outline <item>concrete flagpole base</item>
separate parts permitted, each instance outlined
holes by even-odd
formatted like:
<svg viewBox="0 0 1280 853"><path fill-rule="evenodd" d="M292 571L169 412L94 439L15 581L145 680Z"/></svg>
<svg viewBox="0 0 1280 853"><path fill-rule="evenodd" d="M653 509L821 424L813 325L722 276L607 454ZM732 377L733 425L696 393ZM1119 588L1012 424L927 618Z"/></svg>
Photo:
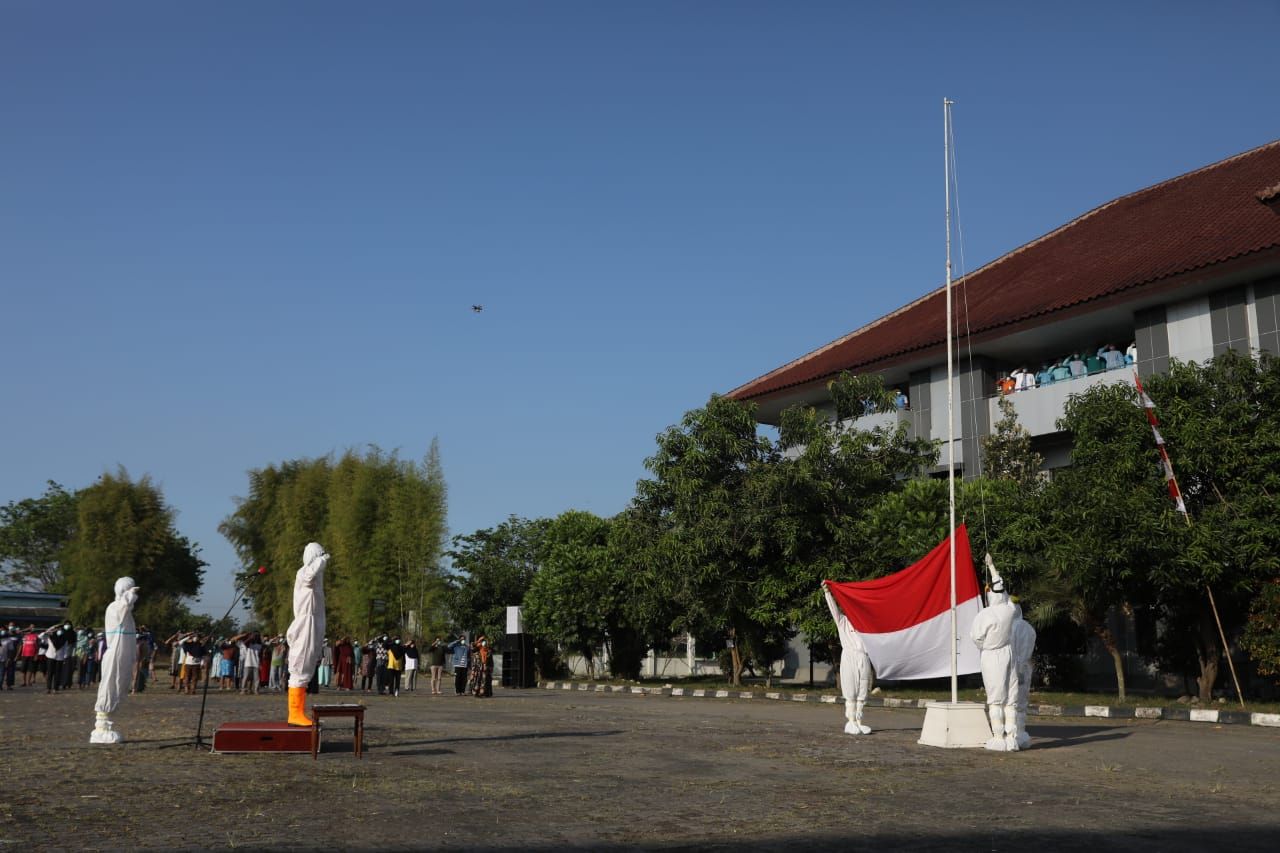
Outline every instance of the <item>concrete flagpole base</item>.
<svg viewBox="0 0 1280 853"><path fill-rule="evenodd" d="M969 702L929 702L926 706L926 714L918 744L946 748L984 748L992 735L985 704Z"/></svg>

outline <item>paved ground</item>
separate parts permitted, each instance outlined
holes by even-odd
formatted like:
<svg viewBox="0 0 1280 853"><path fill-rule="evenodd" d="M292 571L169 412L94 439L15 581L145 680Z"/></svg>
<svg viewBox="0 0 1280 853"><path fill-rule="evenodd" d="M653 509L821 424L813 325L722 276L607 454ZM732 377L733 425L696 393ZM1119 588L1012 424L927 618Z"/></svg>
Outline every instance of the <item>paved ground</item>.
<svg viewBox="0 0 1280 853"><path fill-rule="evenodd" d="M193 737L200 700L161 689L128 699L115 719L130 741L121 747L91 747L92 694L0 693L0 761L7 783L0 799L0 850L231 848L537 849L984 850L1273 850L1280 833L1280 730L1189 723L1074 719L1033 724L1034 749L1013 755L917 746L923 711L888 709L867 712L876 733L863 739L843 736L840 706L739 700L710 700L536 690L499 692L490 700L444 696L368 697L367 755L354 759L345 729L334 729L318 762L305 755L212 755L174 744ZM225 720L284 718L283 696L244 697L211 692L206 730Z"/></svg>

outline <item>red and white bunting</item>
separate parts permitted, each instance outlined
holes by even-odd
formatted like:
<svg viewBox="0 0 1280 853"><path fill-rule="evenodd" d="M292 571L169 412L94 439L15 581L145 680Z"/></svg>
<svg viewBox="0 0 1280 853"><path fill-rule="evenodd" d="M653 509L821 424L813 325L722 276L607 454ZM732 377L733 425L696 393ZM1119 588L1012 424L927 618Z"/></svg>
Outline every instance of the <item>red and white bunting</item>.
<svg viewBox="0 0 1280 853"><path fill-rule="evenodd" d="M1145 391L1138 375L1135 370L1134 380L1139 396L1140 403L1144 409L1151 427L1160 457L1163 471L1169 493L1177 511L1186 516L1187 510L1174 473L1171 461L1168 455L1164 438L1158 428L1158 421L1156 416L1154 403Z"/></svg>

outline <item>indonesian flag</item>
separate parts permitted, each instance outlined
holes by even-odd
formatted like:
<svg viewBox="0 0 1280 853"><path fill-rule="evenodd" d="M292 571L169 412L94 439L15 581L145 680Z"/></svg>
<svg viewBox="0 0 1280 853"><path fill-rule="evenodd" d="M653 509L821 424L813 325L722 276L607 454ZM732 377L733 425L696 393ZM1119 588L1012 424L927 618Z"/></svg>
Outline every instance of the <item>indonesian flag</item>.
<svg viewBox="0 0 1280 853"><path fill-rule="evenodd" d="M945 539L919 562L895 574L868 581L842 583L828 580L822 583L862 640L879 679L904 680L949 677L951 673L950 555L949 539ZM979 650L968 638L973 621L983 605L972 561L966 527L962 524L956 530L956 588L957 674L979 672Z"/></svg>

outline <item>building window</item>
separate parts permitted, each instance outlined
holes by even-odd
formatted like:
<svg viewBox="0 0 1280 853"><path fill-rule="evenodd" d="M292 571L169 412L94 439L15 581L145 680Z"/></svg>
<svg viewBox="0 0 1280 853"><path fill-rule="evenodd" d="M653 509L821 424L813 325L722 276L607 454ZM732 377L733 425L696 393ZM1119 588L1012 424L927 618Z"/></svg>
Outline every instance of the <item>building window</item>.
<svg viewBox="0 0 1280 853"><path fill-rule="evenodd" d="M1250 351L1245 288L1240 287L1218 292L1210 296L1210 314L1213 342L1213 355L1218 355L1230 348L1247 355Z"/></svg>
<svg viewBox="0 0 1280 853"><path fill-rule="evenodd" d="M1255 285L1255 306L1261 350L1280 356L1280 275L1260 282Z"/></svg>

